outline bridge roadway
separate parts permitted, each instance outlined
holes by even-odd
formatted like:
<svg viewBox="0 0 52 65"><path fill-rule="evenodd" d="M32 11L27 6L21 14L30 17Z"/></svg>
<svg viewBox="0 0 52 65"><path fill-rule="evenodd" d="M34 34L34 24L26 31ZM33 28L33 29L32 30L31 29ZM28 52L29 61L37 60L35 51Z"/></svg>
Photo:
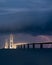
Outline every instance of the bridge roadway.
<svg viewBox="0 0 52 65"><path fill-rule="evenodd" d="M52 42L46 42L44 43L30 43L21 45L17 45L17 48L52 48Z"/></svg>

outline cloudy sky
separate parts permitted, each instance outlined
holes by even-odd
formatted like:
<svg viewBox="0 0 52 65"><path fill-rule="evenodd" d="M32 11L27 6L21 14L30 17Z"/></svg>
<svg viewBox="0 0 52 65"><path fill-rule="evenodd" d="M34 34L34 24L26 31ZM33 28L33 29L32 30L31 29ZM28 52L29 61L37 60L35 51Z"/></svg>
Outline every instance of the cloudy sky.
<svg viewBox="0 0 52 65"><path fill-rule="evenodd" d="M52 0L0 0L0 38L1 42L0 40L1 44L0 42L1 46L2 44L1 40L2 42L2 38L4 40L8 35L9 37L9 33L14 33L14 34L16 37L15 41L17 39L18 42L21 42L19 41L24 42L33 42L37 41L37 42L41 40L42 41L52 41Z"/></svg>

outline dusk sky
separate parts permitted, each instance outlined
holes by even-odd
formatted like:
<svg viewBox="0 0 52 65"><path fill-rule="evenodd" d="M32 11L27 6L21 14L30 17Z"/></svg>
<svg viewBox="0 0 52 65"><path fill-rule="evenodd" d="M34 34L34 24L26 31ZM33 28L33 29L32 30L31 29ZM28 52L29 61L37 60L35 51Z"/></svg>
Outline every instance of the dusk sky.
<svg viewBox="0 0 52 65"><path fill-rule="evenodd" d="M33 42L48 41L52 41L52 0L0 0L0 46L2 46L4 39L9 37L9 33L13 33L14 35L14 39L18 42Z"/></svg>

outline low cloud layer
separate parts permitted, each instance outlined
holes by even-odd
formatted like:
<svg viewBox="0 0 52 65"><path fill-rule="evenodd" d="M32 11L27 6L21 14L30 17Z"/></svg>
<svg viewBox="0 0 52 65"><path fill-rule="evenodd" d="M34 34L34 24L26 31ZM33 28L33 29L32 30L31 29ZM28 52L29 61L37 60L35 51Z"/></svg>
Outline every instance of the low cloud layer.
<svg viewBox="0 0 52 65"><path fill-rule="evenodd" d="M33 35L52 35L52 1L50 0L17 0L19 1L15 0L7 0L7 2L3 4L0 4L0 32L3 33L1 32L6 33L10 32L19 33L20 32L21 33L25 33Z"/></svg>

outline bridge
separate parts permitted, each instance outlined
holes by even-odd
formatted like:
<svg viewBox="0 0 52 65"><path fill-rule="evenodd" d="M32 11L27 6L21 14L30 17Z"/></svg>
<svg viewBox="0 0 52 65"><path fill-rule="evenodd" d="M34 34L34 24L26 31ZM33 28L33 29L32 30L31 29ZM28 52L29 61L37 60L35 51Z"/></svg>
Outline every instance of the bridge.
<svg viewBox="0 0 52 65"><path fill-rule="evenodd" d="M43 43L32 43L20 45L16 45L18 46L15 48L19 49L17 48L52 48L52 42L47 42Z"/></svg>
<svg viewBox="0 0 52 65"><path fill-rule="evenodd" d="M8 49L15 49L18 48L16 49L21 48L52 48L52 42L48 42L46 39L46 42L42 42L30 43L15 43L13 39L13 35L11 33L9 40L9 44L7 40L6 40L4 49L5 48L6 49L10 48ZM43 35L43 37L44 37L44 36Z"/></svg>

